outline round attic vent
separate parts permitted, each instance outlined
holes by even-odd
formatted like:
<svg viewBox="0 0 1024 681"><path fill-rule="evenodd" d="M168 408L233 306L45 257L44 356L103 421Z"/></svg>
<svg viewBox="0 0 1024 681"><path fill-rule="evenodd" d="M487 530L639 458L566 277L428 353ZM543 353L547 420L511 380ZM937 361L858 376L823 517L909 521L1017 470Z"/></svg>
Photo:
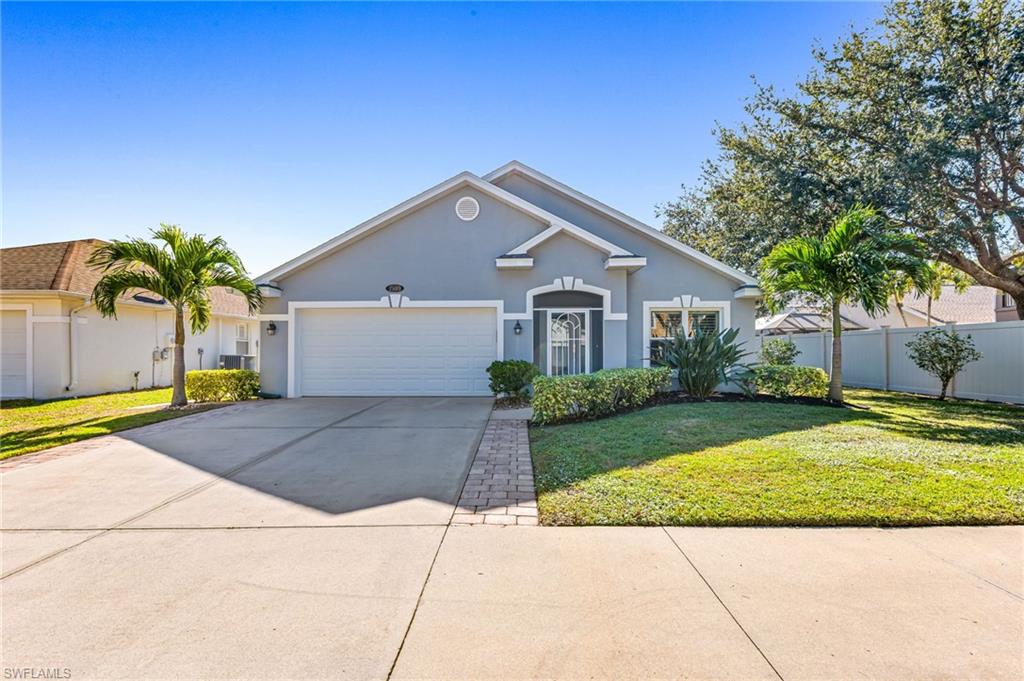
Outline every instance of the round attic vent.
<svg viewBox="0 0 1024 681"><path fill-rule="evenodd" d="M464 221L473 221L479 214L480 209L479 204L476 199L468 196L464 196L457 201L455 207L455 211L458 217Z"/></svg>

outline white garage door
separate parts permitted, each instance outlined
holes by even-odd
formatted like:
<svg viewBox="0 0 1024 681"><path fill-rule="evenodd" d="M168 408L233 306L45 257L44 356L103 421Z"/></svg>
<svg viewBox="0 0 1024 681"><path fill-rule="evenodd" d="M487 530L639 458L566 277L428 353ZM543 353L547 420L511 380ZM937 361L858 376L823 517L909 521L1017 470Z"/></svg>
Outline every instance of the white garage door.
<svg viewBox="0 0 1024 681"><path fill-rule="evenodd" d="M404 308L400 309L307 309L298 311L295 367L297 392L306 396L367 395L489 395L488 379L485 369L496 357L496 318L494 308Z"/></svg>
<svg viewBox="0 0 1024 681"><path fill-rule="evenodd" d="M7 398L28 397L26 332L27 316L26 312L19 310L2 310L0 314L0 396Z"/></svg>

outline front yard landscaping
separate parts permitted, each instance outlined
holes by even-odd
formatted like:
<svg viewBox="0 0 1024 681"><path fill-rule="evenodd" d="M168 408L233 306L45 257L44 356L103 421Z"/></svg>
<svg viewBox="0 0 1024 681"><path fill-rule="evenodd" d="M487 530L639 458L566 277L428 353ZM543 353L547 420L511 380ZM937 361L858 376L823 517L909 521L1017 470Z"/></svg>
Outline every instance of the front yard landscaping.
<svg viewBox="0 0 1024 681"><path fill-rule="evenodd" d="M676 404L654 407L598 421L531 428L531 442L541 523L552 525L864 525L999 524L1024 522L1024 408L962 401L941 402L928 398L866 390L848 390L846 397L852 408L764 402L716 402Z"/></svg>
<svg viewBox="0 0 1024 681"><path fill-rule="evenodd" d="M208 405L187 409L162 409L171 399L171 388L154 389L48 401L14 400L0 403L0 460L56 446L195 413L197 409L206 409L214 405Z"/></svg>

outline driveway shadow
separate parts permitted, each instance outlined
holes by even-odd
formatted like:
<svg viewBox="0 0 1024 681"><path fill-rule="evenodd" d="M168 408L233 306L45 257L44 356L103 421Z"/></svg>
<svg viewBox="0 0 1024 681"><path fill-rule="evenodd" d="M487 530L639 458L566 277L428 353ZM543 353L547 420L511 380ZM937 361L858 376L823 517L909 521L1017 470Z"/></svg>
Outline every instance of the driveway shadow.
<svg viewBox="0 0 1024 681"><path fill-rule="evenodd" d="M339 516L407 502L417 502L391 519L398 523L444 522L458 496L491 408L491 400L478 398L303 398L255 404L233 413L214 415L193 421L186 419L142 431L125 433L122 437L163 455L219 475L230 484L215 485L146 516L136 524L163 526L235 526L334 523ZM221 454L234 446L242 432L253 455L228 471L218 470ZM267 446L253 445L253 440L267 440ZM381 519L363 512L372 524Z"/></svg>

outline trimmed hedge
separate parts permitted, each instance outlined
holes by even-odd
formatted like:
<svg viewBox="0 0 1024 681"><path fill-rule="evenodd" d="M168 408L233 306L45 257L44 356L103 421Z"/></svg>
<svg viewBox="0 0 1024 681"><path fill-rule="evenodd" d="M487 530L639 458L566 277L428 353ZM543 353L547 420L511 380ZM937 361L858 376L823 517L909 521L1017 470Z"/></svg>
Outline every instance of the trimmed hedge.
<svg viewBox="0 0 1024 681"><path fill-rule="evenodd" d="M238 401L251 399L256 396L260 388L260 380L259 375L256 371L237 369L217 369L213 370L197 370L186 372L186 393L189 398L197 402Z"/></svg>
<svg viewBox="0 0 1024 681"><path fill-rule="evenodd" d="M523 360L503 360L492 362L486 370L490 378L489 387L496 396L503 394L513 397L520 397L525 395L531 383L539 373L536 367L530 362Z"/></svg>
<svg viewBox="0 0 1024 681"><path fill-rule="evenodd" d="M671 379L671 370L666 367L651 368L631 368L602 370L595 373L556 377L540 376L533 381L533 422L540 424L550 424L578 420L593 419L642 406L653 398L657 392L668 387Z"/></svg>
<svg viewBox="0 0 1024 681"><path fill-rule="evenodd" d="M816 367L793 365L761 365L753 368L753 375L756 392L769 394L778 397L803 397L826 398L828 390L828 376L824 370Z"/></svg>

